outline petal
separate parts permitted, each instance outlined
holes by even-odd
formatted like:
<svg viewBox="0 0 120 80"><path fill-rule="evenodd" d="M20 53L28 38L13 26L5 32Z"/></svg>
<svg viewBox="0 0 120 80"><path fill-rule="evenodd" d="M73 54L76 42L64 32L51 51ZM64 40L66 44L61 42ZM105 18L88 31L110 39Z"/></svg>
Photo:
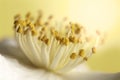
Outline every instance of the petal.
<svg viewBox="0 0 120 80"><path fill-rule="evenodd" d="M27 64L30 64L27 58L26 57L17 45L15 41L12 39L6 39L0 42L0 80L49 80L47 79L52 80L61 80L62 78L62 77L53 73L49 72L44 69L38 69L30 65Z"/></svg>
<svg viewBox="0 0 120 80"><path fill-rule="evenodd" d="M89 67L86 63L83 63L81 64L71 71L74 72L90 72L91 71Z"/></svg>
<svg viewBox="0 0 120 80"><path fill-rule="evenodd" d="M0 55L0 80L49 80L47 79L52 80L61 80L62 78L61 77L50 72L48 72L43 69L38 69L32 68L21 64L17 61L18 60L13 58L7 57L3 57L5 56Z"/></svg>
<svg viewBox="0 0 120 80"><path fill-rule="evenodd" d="M64 75L64 78L67 80L120 80L120 73L106 73L94 72L84 73L78 72L74 72L72 73L71 73Z"/></svg>

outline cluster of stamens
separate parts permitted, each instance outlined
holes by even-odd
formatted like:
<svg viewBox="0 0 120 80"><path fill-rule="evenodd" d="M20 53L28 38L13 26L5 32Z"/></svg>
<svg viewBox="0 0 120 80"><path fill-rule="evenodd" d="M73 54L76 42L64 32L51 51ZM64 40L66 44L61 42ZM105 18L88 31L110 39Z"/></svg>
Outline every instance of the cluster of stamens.
<svg viewBox="0 0 120 80"><path fill-rule="evenodd" d="M31 62L35 65L39 67L43 67L53 71L58 72L68 71L72 69L83 62L88 60L88 59L92 54L96 52L96 47L95 45L97 40L97 36L93 37L87 33L86 29L81 25L77 23L69 22L65 20L64 20L61 22L57 22L53 21L53 16L49 16L47 20L45 21L42 20L43 14L41 13L40 12L36 20L34 20L30 13L27 13L25 19L21 19L21 17L20 15L16 15L14 19L15 19L14 24L15 35L18 42L25 54Z"/></svg>

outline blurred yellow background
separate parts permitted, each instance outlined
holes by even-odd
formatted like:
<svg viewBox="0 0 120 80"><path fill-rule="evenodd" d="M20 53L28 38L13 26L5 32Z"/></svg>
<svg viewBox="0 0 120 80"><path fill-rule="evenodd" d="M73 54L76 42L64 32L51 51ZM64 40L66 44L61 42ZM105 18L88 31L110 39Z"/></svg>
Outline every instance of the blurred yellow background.
<svg viewBox="0 0 120 80"><path fill-rule="evenodd" d="M34 15L38 10L42 9L45 14L45 15L52 14L58 19L60 19L63 17L68 16L71 20L80 22L81 24L90 28L93 28L105 31L107 34L106 43L99 49L97 54L93 55L88 61L88 64L91 69L96 71L113 72L120 72L120 0L33 0L0 0L0 39L2 39L6 37L13 37L13 29L12 31L13 23L13 18L15 14L19 13L23 15L27 12L31 11Z"/></svg>

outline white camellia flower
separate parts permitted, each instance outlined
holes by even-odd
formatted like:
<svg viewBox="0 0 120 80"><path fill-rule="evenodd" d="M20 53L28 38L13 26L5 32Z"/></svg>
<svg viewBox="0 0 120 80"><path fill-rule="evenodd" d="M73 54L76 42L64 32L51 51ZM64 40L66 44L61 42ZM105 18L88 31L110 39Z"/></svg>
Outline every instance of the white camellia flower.
<svg viewBox="0 0 120 80"><path fill-rule="evenodd" d="M32 17L31 16L29 12L26 16L25 20L21 19L20 15L15 16L15 21L14 25L15 35L16 41L15 41L11 39L7 39L0 42L0 80L119 80L120 78L119 74L110 74L97 72L93 72L83 64L82 63L86 61L90 56L96 52L96 48L100 41L100 37L101 37L99 32L94 32L88 31L82 26L77 23L67 22L64 21L60 23L55 22L57 23L52 22L52 16L49 16L46 22L42 22L42 14L39 15L37 19L33 21ZM18 46L16 43L17 40Z"/></svg>

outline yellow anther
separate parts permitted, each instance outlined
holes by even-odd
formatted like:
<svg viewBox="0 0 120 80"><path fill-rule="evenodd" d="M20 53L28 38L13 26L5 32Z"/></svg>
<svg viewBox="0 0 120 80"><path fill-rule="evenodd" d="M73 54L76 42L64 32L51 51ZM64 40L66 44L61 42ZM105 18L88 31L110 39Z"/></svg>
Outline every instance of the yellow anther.
<svg viewBox="0 0 120 80"><path fill-rule="evenodd" d="M16 20L19 20L21 18L20 14L18 14L14 16L15 21Z"/></svg>
<svg viewBox="0 0 120 80"><path fill-rule="evenodd" d="M31 13L29 11L26 15L26 17L28 20L31 16Z"/></svg>
<svg viewBox="0 0 120 80"><path fill-rule="evenodd" d="M44 23L45 26L48 26L49 24L48 20L47 22Z"/></svg>
<svg viewBox="0 0 120 80"><path fill-rule="evenodd" d="M55 37L59 35L58 31L57 31L53 29L51 29L51 34L55 36Z"/></svg>
<svg viewBox="0 0 120 80"><path fill-rule="evenodd" d="M61 43L64 45L68 45L69 43L69 39L68 38L64 38L64 37L60 40L60 44Z"/></svg>
<svg viewBox="0 0 120 80"><path fill-rule="evenodd" d="M37 31L36 30L32 30L31 32L33 36L36 36L37 35Z"/></svg>
<svg viewBox="0 0 120 80"><path fill-rule="evenodd" d="M38 36L38 40L41 40L41 36Z"/></svg>
<svg viewBox="0 0 120 80"><path fill-rule="evenodd" d="M51 20L53 17L51 14L48 18L48 20Z"/></svg>
<svg viewBox="0 0 120 80"><path fill-rule="evenodd" d="M70 36L69 39L70 42L74 42L75 38L75 37Z"/></svg>
<svg viewBox="0 0 120 80"><path fill-rule="evenodd" d="M40 9L38 12L38 19L41 19L42 15L43 17L43 13Z"/></svg>
<svg viewBox="0 0 120 80"><path fill-rule="evenodd" d="M25 20L25 21L27 25L29 25L31 21L28 19Z"/></svg>
<svg viewBox="0 0 120 80"><path fill-rule="evenodd" d="M42 17L42 11L39 11L38 14L38 16L34 24L34 25L38 27L42 25L41 19Z"/></svg>
<svg viewBox="0 0 120 80"><path fill-rule="evenodd" d="M44 41L48 46L50 44L50 40L49 39L45 39Z"/></svg>
<svg viewBox="0 0 120 80"><path fill-rule="evenodd" d="M75 43L79 42L80 41L73 36L70 36L69 39L69 41Z"/></svg>
<svg viewBox="0 0 120 80"><path fill-rule="evenodd" d="M50 30L52 35L54 35L54 31L55 31L52 27Z"/></svg>
<svg viewBox="0 0 120 80"><path fill-rule="evenodd" d="M26 26L26 22L25 21L21 21L21 26L25 27Z"/></svg>
<svg viewBox="0 0 120 80"><path fill-rule="evenodd" d="M92 49L92 53L96 53L96 48L94 46Z"/></svg>
<svg viewBox="0 0 120 80"><path fill-rule="evenodd" d="M75 30L75 34L79 34L80 32L80 28L79 28Z"/></svg>
<svg viewBox="0 0 120 80"><path fill-rule="evenodd" d="M71 29L73 34L75 31L75 24L71 24Z"/></svg>
<svg viewBox="0 0 120 80"><path fill-rule="evenodd" d="M86 57L84 57L83 60L87 61L89 59Z"/></svg>
<svg viewBox="0 0 120 80"><path fill-rule="evenodd" d="M38 39L44 42L48 45L50 44L50 40L44 35L41 39L41 36L38 37Z"/></svg>
<svg viewBox="0 0 120 80"><path fill-rule="evenodd" d="M16 27L18 26L23 27L21 23L23 21L21 20L15 20L14 23L14 29L18 28Z"/></svg>
<svg viewBox="0 0 120 80"><path fill-rule="evenodd" d="M81 29L80 25L76 24L75 25L75 34L79 34L81 30Z"/></svg>
<svg viewBox="0 0 120 80"><path fill-rule="evenodd" d="M25 31L24 29L24 35L28 33L27 32L29 31L29 29L28 27Z"/></svg>
<svg viewBox="0 0 120 80"><path fill-rule="evenodd" d="M19 26L17 30L18 33L22 33L23 31L22 27Z"/></svg>
<svg viewBox="0 0 120 80"><path fill-rule="evenodd" d="M35 27L34 24L30 23L28 23L30 24L26 25L32 29L36 28Z"/></svg>
<svg viewBox="0 0 120 80"><path fill-rule="evenodd" d="M33 19L33 17L32 17L30 12L29 11L26 15L26 20L32 21Z"/></svg>
<svg viewBox="0 0 120 80"><path fill-rule="evenodd" d="M42 24L42 23L40 19L37 19L35 23L33 24L38 27L43 25Z"/></svg>
<svg viewBox="0 0 120 80"><path fill-rule="evenodd" d="M82 50L79 50L79 56L84 57L85 53L84 49L80 49Z"/></svg>
<svg viewBox="0 0 120 80"><path fill-rule="evenodd" d="M56 36L56 40L60 40L59 41L62 39L61 36L57 35L59 36Z"/></svg>
<svg viewBox="0 0 120 80"><path fill-rule="evenodd" d="M45 39L47 39L46 35L44 35L41 39L41 41L45 41Z"/></svg>
<svg viewBox="0 0 120 80"><path fill-rule="evenodd" d="M72 53L70 56L71 59L75 59L77 57L76 53Z"/></svg>
<svg viewBox="0 0 120 80"><path fill-rule="evenodd" d="M17 27L17 25L14 25L13 28L16 29Z"/></svg>
<svg viewBox="0 0 120 80"><path fill-rule="evenodd" d="M42 27L41 31L45 31L46 29L46 27Z"/></svg>
<svg viewBox="0 0 120 80"><path fill-rule="evenodd" d="M54 31L54 35L57 36L58 35L58 31Z"/></svg>
<svg viewBox="0 0 120 80"><path fill-rule="evenodd" d="M19 23L18 19L17 21L16 19L14 22L14 25L18 25Z"/></svg>

